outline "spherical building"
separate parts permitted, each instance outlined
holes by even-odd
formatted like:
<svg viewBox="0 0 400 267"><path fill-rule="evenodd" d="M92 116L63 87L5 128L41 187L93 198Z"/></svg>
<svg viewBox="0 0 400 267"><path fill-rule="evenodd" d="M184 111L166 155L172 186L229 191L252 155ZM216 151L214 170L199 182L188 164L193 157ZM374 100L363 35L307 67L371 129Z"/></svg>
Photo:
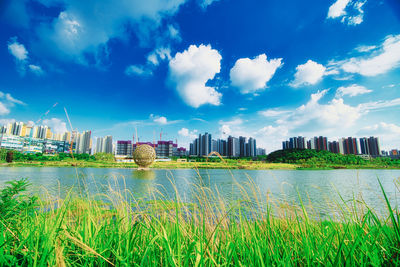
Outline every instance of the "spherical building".
<svg viewBox="0 0 400 267"><path fill-rule="evenodd" d="M139 169L143 169L149 167L154 161L156 157L156 153L154 149L154 148L149 145L145 144L137 146L133 153L133 158L135 162L139 167Z"/></svg>

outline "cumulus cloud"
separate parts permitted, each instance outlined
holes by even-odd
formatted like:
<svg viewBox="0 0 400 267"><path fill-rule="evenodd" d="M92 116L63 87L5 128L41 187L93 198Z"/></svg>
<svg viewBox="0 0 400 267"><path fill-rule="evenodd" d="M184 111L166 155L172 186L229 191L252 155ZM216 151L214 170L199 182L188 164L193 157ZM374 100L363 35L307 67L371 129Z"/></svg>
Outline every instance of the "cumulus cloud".
<svg viewBox="0 0 400 267"><path fill-rule="evenodd" d="M24 61L28 59L28 52L23 44L21 44L18 42L16 37L12 37L8 43L8 49L11 54L18 60L20 61Z"/></svg>
<svg viewBox="0 0 400 267"><path fill-rule="evenodd" d="M24 75L26 71L27 65L29 70L36 75L40 76L40 75L44 74L44 72L40 66L32 64L28 64L29 59L28 54L29 54L25 46L17 41L17 37L11 37L8 43L8 49L11 55L13 55L15 58L18 72L22 75Z"/></svg>
<svg viewBox="0 0 400 267"><path fill-rule="evenodd" d="M334 63L342 68L345 72L352 73L356 73L360 74L364 76L374 76L385 73L399 66L400 62L400 35L390 35L385 38L383 43L375 49L371 49L372 53L368 56L363 56L353 57L349 59Z"/></svg>
<svg viewBox="0 0 400 267"><path fill-rule="evenodd" d="M326 67L311 60L308 60L305 64L299 65L296 68L295 79L293 80L291 84L293 87L297 87L303 85L313 85L319 82L326 73Z"/></svg>
<svg viewBox="0 0 400 267"><path fill-rule="evenodd" d="M28 52L24 45L20 43L17 41L17 37L11 37L8 43L8 49L11 55L14 56L17 67L18 72L22 75L24 75L26 70L26 66L28 58Z"/></svg>
<svg viewBox="0 0 400 267"><path fill-rule="evenodd" d="M65 122L57 118L50 118L52 119L47 119L43 120L43 125L47 125L48 126L51 128L52 132L57 133L62 133L67 132L67 127Z"/></svg>
<svg viewBox="0 0 400 267"><path fill-rule="evenodd" d="M282 58L276 59L267 60L267 56L265 54L261 54L253 59L248 58L244 58L238 59L233 67L230 71L230 78L232 86L239 88L242 94L254 93L267 87L267 82L272 78L276 71L282 64Z"/></svg>
<svg viewBox="0 0 400 267"><path fill-rule="evenodd" d="M222 57L217 50L212 49L211 45L191 45L188 49L180 53L178 52L169 62L169 79L172 85L174 85L178 93L185 103L195 108L205 104L220 105L222 94L216 91L216 88L206 85L206 83L214 78L216 74L220 72L220 62Z"/></svg>
<svg viewBox="0 0 400 267"><path fill-rule="evenodd" d="M150 69L145 66L137 65L129 65L125 70L125 74L129 76L150 76L152 75L152 71Z"/></svg>
<svg viewBox="0 0 400 267"><path fill-rule="evenodd" d="M168 123L168 121L166 117L162 116L154 116L153 119L153 121L159 124L163 124L164 125Z"/></svg>
<svg viewBox="0 0 400 267"><path fill-rule="evenodd" d="M51 50L64 59L71 59L83 64L87 64L91 57L95 58L96 62L107 56L108 52L107 45L108 41L112 39L126 39L128 30L134 32L139 38L141 44L146 46L155 41L155 35L163 19L174 15L185 0L148 0L145 5L141 0L125 1L116 1L108 0L92 2L94 1L63 0L45 1L41 0L45 5L59 7L61 10L57 17L49 18L43 22L38 30L40 44ZM177 38L177 34L171 27L168 32L175 35Z"/></svg>
<svg viewBox="0 0 400 267"><path fill-rule="evenodd" d="M31 72L39 76L43 75L44 73L43 68L42 70L41 66L30 64L28 65L30 66L28 66Z"/></svg>
<svg viewBox="0 0 400 267"><path fill-rule="evenodd" d="M183 137L187 137L191 139L195 139L197 136L197 130L190 131L189 129L185 128L181 128L178 132L179 135Z"/></svg>
<svg viewBox="0 0 400 267"><path fill-rule="evenodd" d="M373 91L366 88L366 87L355 84L345 87L342 86L337 89L336 94L337 97L341 97L347 95L351 97L355 96L372 92Z"/></svg>
<svg viewBox="0 0 400 267"><path fill-rule="evenodd" d="M338 0L330 6L328 12L327 19L337 19L341 18L341 22L345 24L352 25L357 25L362 23L364 14L363 7L367 0Z"/></svg>
<svg viewBox="0 0 400 267"><path fill-rule="evenodd" d="M353 126L358 119L363 115L363 109L359 106L352 106L345 104L342 98L335 98L325 104L320 103L322 98L323 98L329 90L323 90L313 94L312 94L308 102L292 110L287 110L273 109L262 111L259 113L268 118L276 118L275 123L279 126L285 127L288 130L296 133L300 130L303 132L313 132L317 131L319 132L331 130L345 129Z"/></svg>
<svg viewBox="0 0 400 267"><path fill-rule="evenodd" d="M371 135L380 137L380 144L383 148L387 149L400 148L400 141L399 137L400 133L400 126L392 123L381 122L376 124L368 126L367 126L359 130L357 134L360 136L371 136Z"/></svg>
<svg viewBox="0 0 400 267"><path fill-rule="evenodd" d="M352 1L350 0L337 0L336 2L332 4L329 8L327 17L330 18L337 18L346 15L345 7Z"/></svg>

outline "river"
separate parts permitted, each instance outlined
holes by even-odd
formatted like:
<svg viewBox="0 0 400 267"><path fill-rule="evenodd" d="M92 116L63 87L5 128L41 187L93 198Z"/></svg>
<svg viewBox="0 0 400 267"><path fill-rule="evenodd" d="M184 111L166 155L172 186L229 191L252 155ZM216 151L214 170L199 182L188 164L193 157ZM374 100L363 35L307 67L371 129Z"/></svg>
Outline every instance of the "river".
<svg viewBox="0 0 400 267"><path fill-rule="evenodd" d="M279 202L298 204L300 197L305 204L310 204L318 214L332 214L331 204L344 202L351 206L351 201L356 199L364 202L379 214L385 214L387 209L378 180L379 179L393 207L397 207L400 200L400 194L395 185L395 181L399 184L400 170L371 170L367 169L359 170L242 170L207 169L194 170L190 169L173 169L169 170L159 169L144 171L139 171L131 169L95 168L7 167L0 167L0 189L4 186L5 182L13 179L28 178L31 184L30 192L42 194L47 193L54 197L64 198L69 191L82 195L111 194L112 191L121 191L127 188L135 198L148 197L148 192L160 191L165 197L173 199L175 195L174 187L184 201L193 202L193 190L199 184L219 193L224 200L229 201L243 198L241 187L251 194L253 188L259 189L259 195L263 197L268 193L272 198Z"/></svg>

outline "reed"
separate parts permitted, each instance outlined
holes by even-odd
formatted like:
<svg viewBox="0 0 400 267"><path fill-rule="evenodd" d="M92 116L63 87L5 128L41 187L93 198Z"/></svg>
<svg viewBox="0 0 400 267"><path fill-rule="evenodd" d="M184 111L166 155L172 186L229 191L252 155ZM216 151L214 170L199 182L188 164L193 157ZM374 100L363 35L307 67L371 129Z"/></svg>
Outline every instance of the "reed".
<svg viewBox="0 0 400 267"><path fill-rule="evenodd" d="M228 201L221 196L217 189L206 187L199 178L198 183L192 186L194 197L189 204L176 188L173 200L167 197L161 187L152 191L145 197L136 197L128 189L113 191L111 184L107 195L74 195L74 187L64 199L55 198L51 196L42 197L34 211L23 210L11 220L0 217L0 266L11 266L206 266L229 265L235 266L308 265L334 266L341 265L400 265L400 240L399 213L391 207L389 200L382 188L382 195L387 205L387 215L378 215L362 201L344 202L336 204L336 214L319 219L310 206L300 199L300 205L279 201L272 198L270 194L263 192L249 179L248 184L235 184L235 190L241 191L241 199Z"/></svg>

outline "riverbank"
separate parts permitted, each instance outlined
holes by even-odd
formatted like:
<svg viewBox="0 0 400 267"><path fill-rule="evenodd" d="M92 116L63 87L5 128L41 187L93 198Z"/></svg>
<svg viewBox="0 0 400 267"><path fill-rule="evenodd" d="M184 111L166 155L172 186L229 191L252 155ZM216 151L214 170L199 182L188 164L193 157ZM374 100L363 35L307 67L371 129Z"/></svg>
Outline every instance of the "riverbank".
<svg viewBox="0 0 400 267"><path fill-rule="evenodd" d="M167 162L155 162L149 167L156 169L205 169L238 169L261 170L269 170L280 169L289 170L298 168L299 166L294 164L280 163L271 163L247 161L238 161L225 163L223 162L184 162L171 161ZM133 163L113 162L89 161L80 161L46 161L38 162L40 161L4 163L0 165L6 167L73 167L106 168L138 168L137 164Z"/></svg>
<svg viewBox="0 0 400 267"><path fill-rule="evenodd" d="M279 169L286 170L314 170L347 169L400 169L400 166L394 165L381 165L373 164L369 165L339 164L316 164L312 165L308 164L280 163L269 163L258 161L247 161L236 160L228 162L180 162L175 161L163 162L154 162L150 168L159 169L236 169L259 170L275 170ZM103 168L137 168L138 166L134 163L103 161L91 161L77 160L73 161L69 160L67 161L37 161L23 162L1 163L0 166L5 167L70 167Z"/></svg>
<svg viewBox="0 0 400 267"><path fill-rule="evenodd" d="M350 203L343 202L337 204L337 215L325 220L319 220L317 214L307 212L307 206L293 206L288 203L282 203L260 194L258 187L243 191L242 198L228 205L207 187L198 186L196 192L198 204L183 202L177 192L176 201L166 201L162 195L155 195L151 202L133 198L132 194L125 192L109 192L109 203L95 201L92 196L77 198L70 195L65 199L52 198L36 201L25 197L15 198L8 193L13 209L0 209L1 220L0 227L0 266L207 266L231 265L236 266L312 266L316 265L329 266L396 266L400 264L399 234L400 228L389 205L385 216L381 218L363 202L358 200ZM260 199L267 199L266 204ZM244 189L238 183L238 188Z"/></svg>

